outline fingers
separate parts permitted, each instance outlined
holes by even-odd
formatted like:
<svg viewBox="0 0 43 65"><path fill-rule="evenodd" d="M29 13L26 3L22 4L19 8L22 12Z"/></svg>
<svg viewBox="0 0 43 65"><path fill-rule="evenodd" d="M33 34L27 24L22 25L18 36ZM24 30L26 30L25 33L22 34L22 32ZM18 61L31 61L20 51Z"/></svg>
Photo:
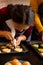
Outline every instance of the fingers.
<svg viewBox="0 0 43 65"><path fill-rule="evenodd" d="M17 41L16 44L16 46L20 45L20 41Z"/></svg>
<svg viewBox="0 0 43 65"><path fill-rule="evenodd" d="M11 34L9 34L7 35L8 39L9 40L13 40L13 36L12 38Z"/></svg>
<svg viewBox="0 0 43 65"><path fill-rule="evenodd" d="M12 45L15 46L16 46L16 39L15 39L11 41Z"/></svg>
<svg viewBox="0 0 43 65"><path fill-rule="evenodd" d="M15 42L15 39L11 41L11 44L16 47L16 46L20 45L20 41L16 40Z"/></svg>
<svg viewBox="0 0 43 65"><path fill-rule="evenodd" d="M11 41L12 46L15 46L13 41Z"/></svg>
<svg viewBox="0 0 43 65"><path fill-rule="evenodd" d="M15 39L13 38L11 32L5 31L4 30L4 35L6 39L11 40Z"/></svg>
<svg viewBox="0 0 43 65"><path fill-rule="evenodd" d="M12 45L15 46L19 45L21 41L19 37L16 38L18 39L14 39L14 37L12 37L12 33L7 31L5 31L4 34L5 38L11 41Z"/></svg>
<svg viewBox="0 0 43 65"><path fill-rule="evenodd" d="M14 40L14 38L11 33L9 34L10 40Z"/></svg>

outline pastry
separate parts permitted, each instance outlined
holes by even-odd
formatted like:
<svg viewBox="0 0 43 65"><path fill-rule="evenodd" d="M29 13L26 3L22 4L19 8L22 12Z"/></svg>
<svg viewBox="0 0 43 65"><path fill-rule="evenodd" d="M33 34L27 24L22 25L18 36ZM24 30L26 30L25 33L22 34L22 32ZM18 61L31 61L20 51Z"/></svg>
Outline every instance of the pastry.
<svg viewBox="0 0 43 65"><path fill-rule="evenodd" d="M7 63L5 64L7 65L13 65L9 62Z"/></svg>
<svg viewBox="0 0 43 65"><path fill-rule="evenodd" d="M41 46L39 47L43 47L43 43L39 45Z"/></svg>
<svg viewBox="0 0 43 65"><path fill-rule="evenodd" d="M39 53L41 54L42 57L43 55L43 53Z"/></svg>
<svg viewBox="0 0 43 65"><path fill-rule="evenodd" d="M1 50L0 53L2 53Z"/></svg>
<svg viewBox="0 0 43 65"><path fill-rule="evenodd" d="M6 49L2 49L2 52L6 53L10 53L11 51L11 49L5 48Z"/></svg>
<svg viewBox="0 0 43 65"><path fill-rule="evenodd" d="M1 46L1 48L6 48L6 46Z"/></svg>
<svg viewBox="0 0 43 65"><path fill-rule="evenodd" d="M30 62L26 61L25 62L24 61L22 65L31 65Z"/></svg>
<svg viewBox="0 0 43 65"><path fill-rule="evenodd" d="M22 65L21 62L20 63L18 59L13 59L15 60L12 60L11 64L14 65Z"/></svg>
<svg viewBox="0 0 43 65"><path fill-rule="evenodd" d="M15 48L14 51L18 52L22 52L24 50L21 48Z"/></svg>
<svg viewBox="0 0 43 65"><path fill-rule="evenodd" d="M31 45L35 48L38 48L39 46L39 44L33 44Z"/></svg>
<svg viewBox="0 0 43 65"><path fill-rule="evenodd" d="M7 47L11 47L13 45L9 44L6 44Z"/></svg>
<svg viewBox="0 0 43 65"><path fill-rule="evenodd" d="M38 48L38 51L43 53L43 48Z"/></svg>

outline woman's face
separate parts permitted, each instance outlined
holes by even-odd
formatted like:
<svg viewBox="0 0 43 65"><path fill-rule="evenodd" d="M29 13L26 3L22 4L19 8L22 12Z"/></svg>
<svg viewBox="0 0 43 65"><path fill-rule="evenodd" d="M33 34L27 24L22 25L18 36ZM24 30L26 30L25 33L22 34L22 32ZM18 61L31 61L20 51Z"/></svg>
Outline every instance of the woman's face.
<svg viewBox="0 0 43 65"><path fill-rule="evenodd" d="M16 28L22 31L23 30L25 30L29 28L29 25L25 24L23 24L15 23Z"/></svg>

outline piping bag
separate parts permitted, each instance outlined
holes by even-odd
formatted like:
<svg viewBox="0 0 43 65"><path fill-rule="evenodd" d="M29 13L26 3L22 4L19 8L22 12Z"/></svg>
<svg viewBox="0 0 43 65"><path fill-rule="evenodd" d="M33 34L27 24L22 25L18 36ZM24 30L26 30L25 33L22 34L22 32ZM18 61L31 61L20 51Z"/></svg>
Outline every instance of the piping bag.
<svg viewBox="0 0 43 65"><path fill-rule="evenodd" d="M11 30L12 35L13 39L15 36L15 30ZM14 43L13 42L15 48L16 46L16 39L14 39Z"/></svg>
<svg viewBox="0 0 43 65"><path fill-rule="evenodd" d="M6 21L7 26L11 29L12 37L14 38L16 33L15 31L14 24L13 22L9 20L10 21ZM16 47L16 39L14 39L14 46Z"/></svg>

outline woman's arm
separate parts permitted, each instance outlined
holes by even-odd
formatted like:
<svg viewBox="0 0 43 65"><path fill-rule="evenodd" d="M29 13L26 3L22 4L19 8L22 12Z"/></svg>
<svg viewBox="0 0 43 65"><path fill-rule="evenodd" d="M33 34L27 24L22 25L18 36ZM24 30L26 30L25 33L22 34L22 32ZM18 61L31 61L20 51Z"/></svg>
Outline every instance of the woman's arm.
<svg viewBox="0 0 43 65"><path fill-rule="evenodd" d="M13 39L11 32L7 31L1 31L0 29L0 37L4 37L9 40L12 41Z"/></svg>
<svg viewBox="0 0 43 65"><path fill-rule="evenodd" d="M25 35L21 35L21 36L15 38L20 40L22 41L25 41L26 40L26 36Z"/></svg>
<svg viewBox="0 0 43 65"><path fill-rule="evenodd" d="M23 35L16 37L16 45L19 45L21 41L23 41L27 40L32 32L33 26L30 26L24 33Z"/></svg>
<svg viewBox="0 0 43 65"><path fill-rule="evenodd" d="M0 29L0 37L4 37L4 31L1 31Z"/></svg>
<svg viewBox="0 0 43 65"><path fill-rule="evenodd" d="M21 35L21 36L16 37L16 46L20 44L21 41L25 41L26 40L26 36L25 35Z"/></svg>

